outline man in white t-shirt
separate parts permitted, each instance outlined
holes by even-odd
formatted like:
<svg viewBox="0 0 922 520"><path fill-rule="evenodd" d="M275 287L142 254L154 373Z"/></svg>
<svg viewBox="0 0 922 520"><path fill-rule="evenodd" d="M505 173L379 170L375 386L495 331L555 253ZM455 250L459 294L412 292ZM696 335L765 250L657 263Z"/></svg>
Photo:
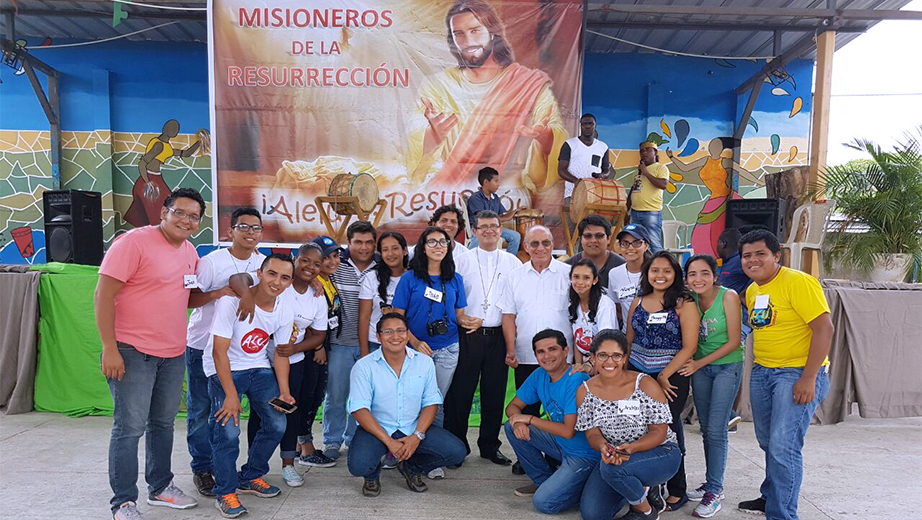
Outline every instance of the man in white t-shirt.
<svg viewBox="0 0 922 520"><path fill-rule="evenodd" d="M212 440L216 506L224 517L234 518L248 512L239 500L237 493L253 494L262 497L275 497L281 490L261 479L269 470L269 460L279 445L286 428L286 417L280 408L269 404L274 398L290 405L296 404L289 389L289 359L275 353L273 371L268 348L271 336L286 344L292 342L294 314L290 308L282 305L277 297L292 283L293 265L289 257L277 253L266 258L258 272L259 283L249 290L256 305L252 320L237 320L238 297L227 296L218 301L215 311L212 346L205 351L202 368L209 379L209 390L215 422ZM240 397L243 393L248 397L251 409L257 410L262 424L250 447L247 461L238 473L236 463L239 453L239 417L242 411Z"/></svg>
<svg viewBox="0 0 922 520"><path fill-rule="evenodd" d="M558 176L565 181L564 192L564 203L568 216L568 225L572 234L575 224L569 214L570 202L576 183L585 178L610 178L613 174L608 155L609 149L607 144L595 138L596 132L596 119L594 115L587 113L580 118L580 136L569 139L562 145L558 158Z"/></svg>
<svg viewBox="0 0 922 520"><path fill-rule="evenodd" d="M221 297L235 295L228 285L231 276L241 273L248 273L255 281L257 272L265 257L256 250L263 234L260 213L255 208L238 208L232 213L230 237L233 243L230 248L213 251L200 260L196 269L197 288L190 293L190 307L194 307L188 322L185 358L187 374L187 443L190 455L193 480L200 494L207 497L213 496L214 478L212 472L211 432L214 420L210 412L210 399L208 393L208 380L202 368L203 353L210 341L216 302Z"/></svg>

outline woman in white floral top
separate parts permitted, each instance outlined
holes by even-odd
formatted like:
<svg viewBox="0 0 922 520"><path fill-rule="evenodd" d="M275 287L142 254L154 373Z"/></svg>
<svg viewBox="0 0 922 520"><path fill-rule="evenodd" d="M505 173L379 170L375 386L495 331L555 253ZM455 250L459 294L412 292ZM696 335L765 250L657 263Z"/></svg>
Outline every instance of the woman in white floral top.
<svg viewBox="0 0 922 520"><path fill-rule="evenodd" d="M577 392L578 416L575 430L585 431L589 444L601 454L601 462L590 477L583 491L580 507L584 520L610 520L626 503L632 505L623 520L655 520L666 507L658 487L675 474L679 466L681 455L674 432L667 427L672 417L664 392L656 380L644 374L626 369L630 358L630 347L624 334L612 329L600 331L594 338L590 351L597 375L585 383Z"/></svg>

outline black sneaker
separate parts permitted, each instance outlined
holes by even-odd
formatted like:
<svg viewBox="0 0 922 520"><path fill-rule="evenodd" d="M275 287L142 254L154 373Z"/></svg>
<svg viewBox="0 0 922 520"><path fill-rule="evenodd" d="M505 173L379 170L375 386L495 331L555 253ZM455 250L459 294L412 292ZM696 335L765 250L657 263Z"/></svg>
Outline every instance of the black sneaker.
<svg viewBox="0 0 922 520"><path fill-rule="evenodd" d="M362 490L363 495L367 497L376 497L380 495L381 487L380 480L376 479L374 480L365 480Z"/></svg>
<svg viewBox="0 0 922 520"><path fill-rule="evenodd" d="M213 489L215 485L215 481L213 475L209 472L204 473L199 473L193 474L193 481L198 491L202 496L209 497L214 497L215 495Z"/></svg>
<svg viewBox="0 0 922 520"><path fill-rule="evenodd" d="M650 511L646 513L639 512L631 508L626 515L622 516L619 520L658 520L658 512L655 507L651 507Z"/></svg>
<svg viewBox="0 0 922 520"><path fill-rule="evenodd" d="M418 474L409 474L406 467L406 461L402 461L398 463L396 468L405 479L409 489L415 492L420 493L428 491L428 487L422 479L422 475Z"/></svg>
<svg viewBox="0 0 922 520"><path fill-rule="evenodd" d="M525 471L520 462L516 461L512 466L511 470L513 475L525 475Z"/></svg>
<svg viewBox="0 0 922 520"><path fill-rule="evenodd" d="M765 515L765 510L766 502L764 498L760 497L756 499L740 502L738 505L738 509L744 513L756 515Z"/></svg>
<svg viewBox="0 0 922 520"><path fill-rule="evenodd" d="M650 504L655 511L659 513L663 512L666 508L666 503L662 496L659 485L649 487L647 494L647 499Z"/></svg>

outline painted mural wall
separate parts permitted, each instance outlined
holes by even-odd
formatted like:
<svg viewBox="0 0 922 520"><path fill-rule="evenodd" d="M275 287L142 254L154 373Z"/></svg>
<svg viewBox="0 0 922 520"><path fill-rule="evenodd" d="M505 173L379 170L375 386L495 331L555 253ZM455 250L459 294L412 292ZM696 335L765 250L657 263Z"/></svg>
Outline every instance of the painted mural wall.
<svg viewBox="0 0 922 520"><path fill-rule="evenodd" d="M723 208L728 197L765 195L760 180L765 174L806 163L812 61L801 60L788 66L787 77L775 78L763 88L741 144L740 176L731 176L730 138L747 98L735 96L734 88L758 70L764 63L721 61L651 55L587 55L584 61L583 110L597 115L599 136L612 150L612 162L621 180L629 186L639 160L637 144L650 138L660 143L660 160L668 164L672 174L664 217L696 226L689 236L696 250L708 251L715 232L722 228ZM61 188L92 190L103 193L104 234L107 244L118 234L132 227L128 213L133 202L143 205L144 192L136 190L139 160L167 121L174 118L181 127L170 143L176 150L188 148L199 139L199 130L208 128L207 54L204 44L179 44L116 42L85 47L34 49L32 53L61 72L62 129ZM45 116L25 76L10 68L0 68L0 263L42 263L46 261L42 215L42 192L53 188L50 160L50 137ZM163 182L170 189L180 186L199 189L207 201L212 198L210 155L199 150L190 157L164 159L161 169ZM209 203L200 230L192 239L202 255L213 249L212 207ZM27 45L55 44L60 42L32 40Z"/></svg>

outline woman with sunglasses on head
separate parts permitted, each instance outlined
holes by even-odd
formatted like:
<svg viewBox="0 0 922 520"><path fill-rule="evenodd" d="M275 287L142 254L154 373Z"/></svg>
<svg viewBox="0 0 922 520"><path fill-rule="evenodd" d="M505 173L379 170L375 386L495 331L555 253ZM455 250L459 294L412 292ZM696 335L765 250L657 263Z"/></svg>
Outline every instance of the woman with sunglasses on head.
<svg viewBox="0 0 922 520"><path fill-rule="evenodd" d="M701 322L697 349L692 360L687 361L679 371L682 376L691 377L692 395L698 415L705 450L706 482L688 494L690 500L700 501L692 514L704 518L712 517L720 510L723 497L723 480L728 451L728 430L726 425L731 417L733 404L742 380L744 351L742 342L741 303L736 292L717 284L717 262L711 255L694 255L685 265L685 278L697 306Z"/></svg>
<svg viewBox="0 0 922 520"><path fill-rule="evenodd" d="M299 404L303 409L298 435L298 442L301 453L299 464L315 467L333 467L336 461L324 455L322 450L314 448L312 428L315 418L324 398L328 379L328 369L327 362L331 341L340 331L340 322L342 314L340 296L331 276L339 268L341 248L330 237L320 236L301 248L298 255L306 254L316 263L319 259L317 279L321 284L326 305L328 330L322 348L315 350L313 356L309 356L306 363Z"/></svg>
<svg viewBox="0 0 922 520"><path fill-rule="evenodd" d="M646 238L646 230L641 224L629 224L618 233L617 238L622 256L627 262L612 269L609 274L608 296L616 303L617 316L621 331L626 333L628 312L633 301L639 286L641 271L644 261L651 256Z"/></svg>
<svg viewBox="0 0 922 520"><path fill-rule="evenodd" d="M653 378L629 369L630 346L624 334L616 330L602 330L594 337L590 349L597 375L581 385L576 394L578 409L576 430L585 431L589 445L601 453L601 461L590 476L583 490L580 511L584 520L610 520L626 503L631 505L623 520L656 520L662 507L662 499L658 492L658 486L675 474L681 460L676 434L666 426L672 421L672 415L661 387Z"/></svg>
<svg viewBox="0 0 922 520"><path fill-rule="evenodd" d="M574 339L574 365L584 365L591 370L589 348L595 335L602 329L617 329L617 320L614 302L604 296L599 277L598 269L592 260L585 258L573 264L570 270L569 304L568 311Z"/></svg>
<svg viewBox="0 0 922 520"><path fill-rule="evenodd" d="M688 502L684 460L685 447L681 413L689 396L689 378L680 374L680 370L696 351L700 322L697 309L689 292L685 287L681 267L673 256L664 250L652 255L642 266L639 291L629 310L626 336L631 345L630 362L631 369L646 373L656 379L666 395L672 415L671 429L675 432L683 458L678 471L667 483L668 495L663 506L672 511L678 510Z"/></svg>

